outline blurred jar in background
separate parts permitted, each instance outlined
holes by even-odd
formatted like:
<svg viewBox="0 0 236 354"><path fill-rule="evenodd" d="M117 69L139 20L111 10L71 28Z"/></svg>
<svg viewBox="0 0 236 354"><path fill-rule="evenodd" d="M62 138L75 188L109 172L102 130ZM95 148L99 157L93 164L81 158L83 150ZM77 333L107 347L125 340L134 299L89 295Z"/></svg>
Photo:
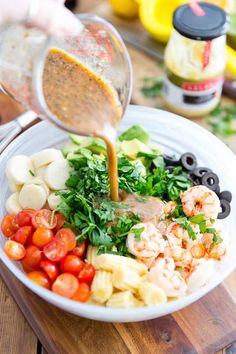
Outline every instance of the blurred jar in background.
<svg viewBox="0 0 236 354"><path fill-rule="evenodd" d="M114 12L115 13L120 16L123 17L129 18L133 18L138 16L138 12L139 8L138 3L136 0L109 0L110 3Z"/></svg>
<svg viewBox="0 0 236 354"><path fill-rule="evenodd" d="M204 0L207 2L218 6L222 8L227 12L230 13L232 13L236 12L236 0Z"/></svg>
<svg viewBox="0 0 236 354"><path fill-rule="evenodd" d="M210 112L220 101L224 77L224 72L226 64L226 52L225 48L226 40L226 35L229 25L229 18L225 11L215 5L194 2L194 3L181 6L175 12L173 18L173 23L174 29L165 51L165 58L166 74L164 82L164 97L167 104L172 110L182 115L190 117L202 116Z"/></svg>

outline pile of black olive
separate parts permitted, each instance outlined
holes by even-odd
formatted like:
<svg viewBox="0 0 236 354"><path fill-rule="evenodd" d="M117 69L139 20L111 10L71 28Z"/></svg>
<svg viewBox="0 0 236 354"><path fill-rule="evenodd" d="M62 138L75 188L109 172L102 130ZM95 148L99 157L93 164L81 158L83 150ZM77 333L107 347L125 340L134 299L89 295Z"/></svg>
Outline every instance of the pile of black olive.
<svg viewBox="0 0 236 354"><path fill-rule="evenodd" d="M218 215L218 219L223 219L227 217L230 213L231 209L230 203L232 199L232 195L230 191L220 191L219 180L218 176L208 167L197 167L197 160L194 154L189 152L185 152L187 153L182 154L178 161L175 157L164 155L163 157L166 165L166 169L171 172L175 167L180 166L188 173L188 177L194 185L202 185L207 187L211 190L215 192L218 196L220 200L221 207L221 211Z"/></svg>

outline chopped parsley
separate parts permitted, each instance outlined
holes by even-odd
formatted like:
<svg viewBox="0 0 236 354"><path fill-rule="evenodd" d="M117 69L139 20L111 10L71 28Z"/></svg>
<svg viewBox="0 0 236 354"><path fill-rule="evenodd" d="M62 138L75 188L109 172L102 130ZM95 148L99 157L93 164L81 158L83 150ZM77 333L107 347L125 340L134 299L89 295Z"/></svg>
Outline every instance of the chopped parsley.
<svg viewBox="0 0 236 354"><path fill-rule="evenodd" d="M29 172L31 176L35 177L35 173L30 169L29 168Z"/></svg>

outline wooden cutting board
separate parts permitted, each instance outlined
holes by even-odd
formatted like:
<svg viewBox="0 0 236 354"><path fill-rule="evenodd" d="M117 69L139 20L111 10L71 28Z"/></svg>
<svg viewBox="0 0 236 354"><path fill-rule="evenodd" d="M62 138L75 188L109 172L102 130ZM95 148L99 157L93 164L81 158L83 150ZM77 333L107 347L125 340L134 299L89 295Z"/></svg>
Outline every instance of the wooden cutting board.
<svg viewBox="0 0 236 354"><path fill-rule="evenodd" d="M228 286L224 283L200 300L188 307L171 315L154 320L129 324L115 324L92 321L68 314L47 303L22 285L6 268L1 262L0 265L0 274L25 317L36 334L46 351L50 354L108 354L113 353L121 354L130 353L137 354L141 353L170 354L193 354L197 353L212 354L220 350L224 354L236 353L236 345L232 344L236 339L236 292L231 291L235 288L235 271L227 282ZM161 67L154 61L133 49L129 48L134 67L134 89L132 99L134 103L155 107L163 104L161 99L146 99L140 92L144 77L154 77L163 73ZM22 108L0 94L0 121L5 121L21 112ZM18 354L30 354L38 352L36 347L34 352L30 349L35 345L35 339L26 337L29 332L25 329L21 332L25 337L18 340ZM9 331L9 342L14 334L14 324L11 316L8 321ZM109 17L109 7L102 5L95 11L105 14ZM236 138L232 137L226 141L235 152L236 150ZM0 353L4 354L9 352L9 344L6 340L5 345L1 346ZM207 127L205 119L199 119L198 123ZM0 298L0 305L4 307L4 301ZM7 325L0 320L0 325ZM224 103L229 101L225 98Z"/></svg>

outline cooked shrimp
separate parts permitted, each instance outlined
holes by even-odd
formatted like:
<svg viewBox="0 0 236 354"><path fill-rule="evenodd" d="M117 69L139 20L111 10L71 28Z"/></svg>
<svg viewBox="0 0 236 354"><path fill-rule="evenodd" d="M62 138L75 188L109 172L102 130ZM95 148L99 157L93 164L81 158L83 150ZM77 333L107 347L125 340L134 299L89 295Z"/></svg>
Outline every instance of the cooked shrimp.
<svg viewBox="0 0 236 354"><path fill-rule="evenodd" d="M199 214L203 214L206 220L212 218L216 219L218 214L220 210L220 202L218 196L211 190L204 186L199 185L190 188L180 195L184 212L186 216L190 217L195 216Z"/></svg>
<svg viewBox="0 0 236 354"><path fill-rule="evenodd" d="M191 292L205 285L212 276L214 274L215 268L215 261L211 259L201 259L201 260L195 269L191 274L187 280L188 288L189 292Z"/></svg>
<svg viewBox="0 0 236 354"><path fill-rule="evenodd" d="M173 259L176 267L186 268L190 269L193 257L190 251L183 248L179 246L176 246L172 247L166 247L165 251L164 252L165 257L169 257Z"/></svg>
<svg viewBox="0 0 236 354"><path fill-rule="evenodd" d="M193 240L189 237L188 231L182 227L179 223L175 222L174 222L169 225L165 234L169 241L172 237L169 235L173 235L177 239L181 240L181 242L176 240L176 241L175 245L182 246L182 242L183 243L185 248L187 249L191 249L193 245L197 244L200 240L201 240L202 236L200 233L199 225L191 223L189 224L193 231L195 232L196 238L197 239ZM172 238L173 241L173 236Z"/></svg>
<svg viewBox="0 0 236 354"><path fill-rule="evenodd" d="M175 203L177 202L171 201L170 201L166 203L164 209L164 214L168 215L172 213L175 209L177 204Z"/></svg>
<svg viewBox="0 0 236 354"><path fill-rule="evenodd" d="M128 235L126 241L126 245L130 253L137 257L142 259L145 258L146 260L150 258L156 258L159 254L163 252L166 245L166 242L161 234L157 229L150 221L146 223L140 223L133 226ZM131 231L137 229L143 229L140 235L140 241L138 241L135 232Z"/></svg>
<svg viewBox="0 0 236 354"><path fill-rule="evenodd" d="M203 235L202 242L205 248L208 252L208 256L211 258L213 258L219 260L225 255L227 248L227 243L228 243L224 234L222 230L216 230L216 236L220 237L222 240L222 242L218 243L214 243L214 239L213 241L214 235L211 233L204 233Z"/></svg>
<svg viewBox="0 0 236 354"><path fill-rule="evenodd" d="M168 297L177 297L185 295L187 288L186 282L178 271L175 271L175 264L173 258L169 258L161 258L157 259L154 266L150 269L149 274L151 281L156 284L163 289Z"/></svg>

